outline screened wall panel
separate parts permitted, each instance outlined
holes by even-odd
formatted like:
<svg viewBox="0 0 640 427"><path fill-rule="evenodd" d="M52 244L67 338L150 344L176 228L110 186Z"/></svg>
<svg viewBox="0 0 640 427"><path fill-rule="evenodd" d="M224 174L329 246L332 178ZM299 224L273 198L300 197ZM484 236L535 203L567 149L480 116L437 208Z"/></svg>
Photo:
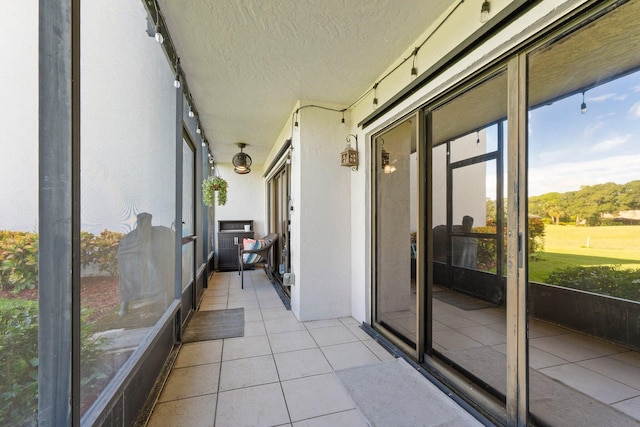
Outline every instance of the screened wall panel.
<svg viewBox="0 0 640 427"><path fill-rule="evenodd" d="M38 210L38 174L39 163L38 140L38 16L39 10L37 2L5 2L1 2L0 25L0 48L3 53L0 60L0 192L0 425L36 425L38 410L38 353L39 314L38 299L39 295L38 260L40 240Z"/></svg>
<svg viewBox="0 0 640 427"><path fill-rule="evenodd" d="M83 2L81 10L81 196L82 264L81 409L84 413L122 369L174 298L176 159L176 93L173 83L173 74L160 45L147 32L147 14L142 3L120 0L107 3Z"/></svg>

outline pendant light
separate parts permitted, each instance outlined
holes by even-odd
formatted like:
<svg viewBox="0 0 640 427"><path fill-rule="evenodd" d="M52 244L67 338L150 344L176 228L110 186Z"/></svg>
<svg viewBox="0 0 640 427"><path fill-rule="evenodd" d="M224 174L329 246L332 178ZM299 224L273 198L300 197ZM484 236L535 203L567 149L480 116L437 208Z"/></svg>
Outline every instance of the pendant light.
<svg viewBox="0 0 640 427"><path fill-rule="evenodd" d="M245 143L239 142L235 144L240 148L240 152L234 155L232 161L233 166L234 164L234 172L240 174L247 174L251 172L252 159L249 155L243 152L243 148L248 145Z"/></svg>

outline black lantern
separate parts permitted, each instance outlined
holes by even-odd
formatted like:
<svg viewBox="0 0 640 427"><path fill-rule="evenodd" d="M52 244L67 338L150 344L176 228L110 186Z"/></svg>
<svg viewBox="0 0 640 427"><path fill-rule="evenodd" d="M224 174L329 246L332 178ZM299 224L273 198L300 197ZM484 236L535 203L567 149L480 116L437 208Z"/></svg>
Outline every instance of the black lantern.
<svg viewBox="0 0 640 427"><path fill-rule="evenodd" d="M236 143L240 148L240 152L234 155L232 161L233 166L234 164L234 172L241 174L247 174L251 172L252 159L249 155L243 152L243 148L248 145L245 143L240 143Z"/></svg>

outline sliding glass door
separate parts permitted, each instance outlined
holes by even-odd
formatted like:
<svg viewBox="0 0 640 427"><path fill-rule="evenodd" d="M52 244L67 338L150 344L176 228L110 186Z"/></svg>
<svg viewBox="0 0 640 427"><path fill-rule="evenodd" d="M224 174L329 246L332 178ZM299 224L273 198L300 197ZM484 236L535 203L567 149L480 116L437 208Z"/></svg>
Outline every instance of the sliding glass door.
<svg viewBox="0 0 640 427"><path fill-rule="evenodd" d="M528 113L528 203L529 219L539 221L543 234L534 234L535 228L529 227L528 264L529 370L530 409L534 417L549 425L637 425L640 421L640 203L640 30L640 1L626 4L584 27L541 46L527 55Z"/></svg>
<svg viewBox="0 0 640 427"><path fill-rule="evenodd" d="M284 274L290 272L291 261L290 250L290 220L289 216L290 192L290 166L286 160L280 168L267 182L268 192L269 232L278 234L278 240L273 255L274 259L272 264L275 269L269 273L279 282L285 295L290 299L290 285L284 281Z"/></svg>
<svg viewBox="0 0 640 427"><path fill-rule="evenodd" d="M427 243L430 253L426 268L431 270L426 315L424 320L428 338L425 347L427 354L445 362L484 387L487 391L501 400L505 399L507 370L506 361L506 280L504 235L506 224L504 186L505 137L507 128L507 72L501 69L434 109L427 116L430 153L428 167L431 171L430 202L427 207Z"/></svg>
<svg viewBox="0 0 640 427"><path fill-rule="evenodd" d="M416 357L417 330L418 296L417 276L418 186L417 123L416 117L411 117L374 138L373 149L375 154L372 169L374 179L375 221L375 287L374 324L388 332L394 341Z"/></svg>

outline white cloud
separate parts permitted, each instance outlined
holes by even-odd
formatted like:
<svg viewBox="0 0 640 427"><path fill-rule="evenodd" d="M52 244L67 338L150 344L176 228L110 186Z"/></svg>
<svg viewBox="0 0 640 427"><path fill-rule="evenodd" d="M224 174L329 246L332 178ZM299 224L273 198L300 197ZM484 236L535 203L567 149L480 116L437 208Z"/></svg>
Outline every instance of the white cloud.
<svg viewBox="0 0 640 427"><path fill-rule="evenodd" d="M614 100L619 101L623 101L627 99L628 95L627 94L623 94L618 96L617 96L613 98Z"/></svg>
<svg viewBox="0 0 640 427"><path fill-rule="evenodd" d="M592 146L590 149L591 152L603 152L608 151L617 147L627 142L631 138L631 134L621 137L617 137L610 139L602 141Z"/></svg>
<svg viewBox="0 0 640 427"><path fill-rule="evenodd" d="M591 102L600 102L611 99L615 99L617 95L615 92L614 93L610 93L601 95L600 96L590 97L586 98L586 101Z"/></svg>
<svg viewBox="0 0 640 427"><path fill-rule="evenodd" d="M587 126L584 132L585 136L589 138L589 137L593 136L596 132L602 128L603 128L605 123L602 121L597 121L587 125Z"/></svg>
<svg viewBox="0 0 640 427"><path fill-rule="evenodd" d="M640 118L640 102L636 102L630 109L629 112L632 116L636 118Z"/></svg>
<svg viewBox="0 0 640 427"><path fill-rule="evenodd" d="M539 195L554 191L563 192L579 190L581 186L613 182L620 184L640 179L640 154L624 156L616 156L590 161L572 163L565 162L537 167L530 167L529 174L529 195Z"/></svg>

